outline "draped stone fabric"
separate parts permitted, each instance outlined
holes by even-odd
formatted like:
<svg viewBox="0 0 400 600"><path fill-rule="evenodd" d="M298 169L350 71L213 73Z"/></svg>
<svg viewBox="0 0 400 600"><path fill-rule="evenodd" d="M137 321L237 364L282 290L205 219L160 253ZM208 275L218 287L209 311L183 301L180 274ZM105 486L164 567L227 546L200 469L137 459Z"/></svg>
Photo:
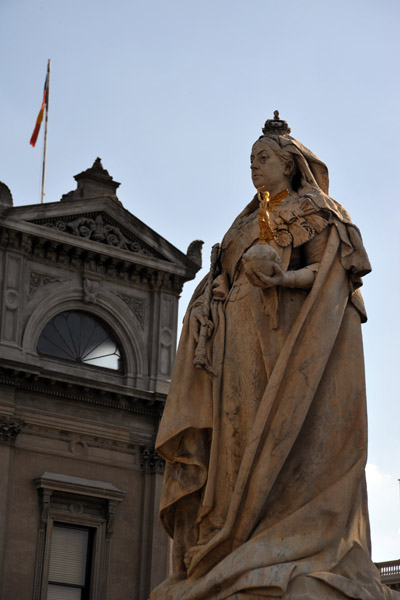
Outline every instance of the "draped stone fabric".
<svg viewBox="0 0 400 600"><path fill-rule="evenodd" d="M213 284L212 319L215 327L206 351L215 375L193 368L195 342L188 328L191 311L201 303L205 282L199 285L186 314L170 390L157 441L157 451L167 460L161 504L161 520L173 540L173 574L152 593L151 600L264 600L270 597L295 600L356 598L362 600L395 599L399 594L380 584L379 572L370 559L370 538L365 479L367 432L361 322L365 320L365 310L358 289L370 266L359 233L343 208L315 187L305 194L293 195L274 212L274 227L286 227L294 241L285 247L271 241L281 258L282 269L310 268L316 273L312 289L262 288L250 285L244 273L241 256L258 238L257 203L253 200L235 221L223 240L220 271ZM308 237L296 246L299 227L308 231Z"/></svg>

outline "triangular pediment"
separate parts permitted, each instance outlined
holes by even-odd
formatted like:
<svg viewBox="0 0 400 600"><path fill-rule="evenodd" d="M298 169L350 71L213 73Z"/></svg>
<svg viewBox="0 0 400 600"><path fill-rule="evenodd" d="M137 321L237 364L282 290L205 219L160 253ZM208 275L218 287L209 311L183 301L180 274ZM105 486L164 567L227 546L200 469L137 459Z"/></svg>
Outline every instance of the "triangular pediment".
<svg viewBox="0 0 400 600"><path fill-rule="evenodd" d="M194 275L201 266L200 252L185 254L125 209L120 202L113 197L102 196L82 199L72 199L67 202L61 202L15 207L7 210L7 218L22 224L24 222L33 226L35 231L46 237L49 233L53 239L55 233L67 243L68 239L73 240L75 245L79 240L87 247L87 243L93 243L95 251L100 252L99 243L103 248L102 252L117 250L127 254L127 260L138 259L149 259L161 268L163 263L169 263L171 267L175 265L186 271L191 271Z"/></svg>
<svg viewBox="0 0 400 600"><path fill-rule="evenodd" d="M146 256L151 256L163 260L171 260L163 255L157 250L142 240L140 235L137 231L133 231L119 222L104 210L98 210L66 215L57 215L40 219L35 219L30 222L85 239L90 240L127 251L132 252Z"/></svg>
<svg viewBox="0 0 400 600"><path fill-rule="evenodd" d="M113 261L136 263L157 271L165 271L178 274L186 279L192 279L201 266L201 241L196 240L190 244L186 255L124 208L115 193L119 185L102 165L101 159L97 158L91 167L74 176L77 183L76 189L63 195L59 202L13 207L11 195L0 199L0 225L8 226L14 231L14 235L31 237L36 245L44 244L64 253L65 246L72 246L75 252L101 256L105 255Z"/></svg>

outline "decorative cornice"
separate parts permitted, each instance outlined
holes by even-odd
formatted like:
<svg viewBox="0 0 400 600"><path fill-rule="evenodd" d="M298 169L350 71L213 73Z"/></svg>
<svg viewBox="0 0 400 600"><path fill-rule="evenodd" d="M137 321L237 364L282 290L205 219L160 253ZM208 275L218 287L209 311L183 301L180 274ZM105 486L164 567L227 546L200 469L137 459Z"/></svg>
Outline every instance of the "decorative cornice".
<svg viewBox="0 0 400 600"><path fill-rule="evenodd" d="M95 251L91 251L67 244L63 241L49 240L3 227L0 227L0 248L13 250L21 252L29 258L40 262L67 269L95 275L99 277L136 287L145 291L166 291L177 295L181 293L184 282L191 278L174 273L161 271L154 267L141 265L112 256Z"/></svg>
<svg viewBox="0 0 400 600"><path fill-rule="evenodd" d="M25 236L25 244L27 236L26 236L14 230L4 228L0 228L0 248L5 248L18 250L22 249L23 245L23 240Z"/></svg>
<svg viewBox="0 0 400 600"><path fill-rule="evenodd" d="M0 442L4 442L13 445L15 442L18 435L21 431L24 424L24 421L17 420L7 417L0 417Z"/></svg>
<svg viewBox="0 0 400 600"><path fill-rule="evenodd" d="M88 391L84 385L66 383L63 385L68 386L69 391L62 389L60 381L58 386L51 378L41 377L40 382L38 377L35 375L36 381L30 381L17 376L19 374L14 372L12 377L0 372L0 383L31 392L50 396L65 400L109 408L116 410L154 418L160 418L162 414L164 405L164 401L161 397L157 397L153 402L153 406L146 406L146 401L139 397L136 397L133 393L130 397L123 396L119 397L117 393L92 390ZM74 387L77 391L71 391Z"/></svg>

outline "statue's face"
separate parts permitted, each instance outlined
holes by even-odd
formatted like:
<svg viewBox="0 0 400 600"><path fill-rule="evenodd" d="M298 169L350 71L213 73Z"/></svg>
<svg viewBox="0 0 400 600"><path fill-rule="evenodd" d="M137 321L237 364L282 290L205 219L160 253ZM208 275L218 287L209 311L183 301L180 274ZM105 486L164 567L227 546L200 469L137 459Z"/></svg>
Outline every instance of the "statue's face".
<svg viewBox="0 0 400 600"><path fill-rule="evenodd" d="M287 187L288 179L285 173L286 166L280 157L276 154L271 146L263 141L258 141L253 145L250 160L251 175L254 186L258 189L262 187L266 191L272 193L276 193Z"/></svg>

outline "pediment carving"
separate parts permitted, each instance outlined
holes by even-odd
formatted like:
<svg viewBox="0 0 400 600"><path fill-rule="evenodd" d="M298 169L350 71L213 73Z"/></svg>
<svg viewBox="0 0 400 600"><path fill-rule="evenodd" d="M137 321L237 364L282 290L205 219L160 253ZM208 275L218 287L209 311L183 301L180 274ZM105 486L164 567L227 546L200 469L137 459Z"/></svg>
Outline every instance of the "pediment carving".
<svg viewBox="0 0 400 600"><path fill-rule="evenodd" d="M65 216L57 216L50 218L33 220L30 222L40 225L79 237L108 245L116 248L143 255L160 259L166 261L166 257L147 245L132 232L128 230L118 223L103 211L96 213L88 213L79 215Z"/></svg>

